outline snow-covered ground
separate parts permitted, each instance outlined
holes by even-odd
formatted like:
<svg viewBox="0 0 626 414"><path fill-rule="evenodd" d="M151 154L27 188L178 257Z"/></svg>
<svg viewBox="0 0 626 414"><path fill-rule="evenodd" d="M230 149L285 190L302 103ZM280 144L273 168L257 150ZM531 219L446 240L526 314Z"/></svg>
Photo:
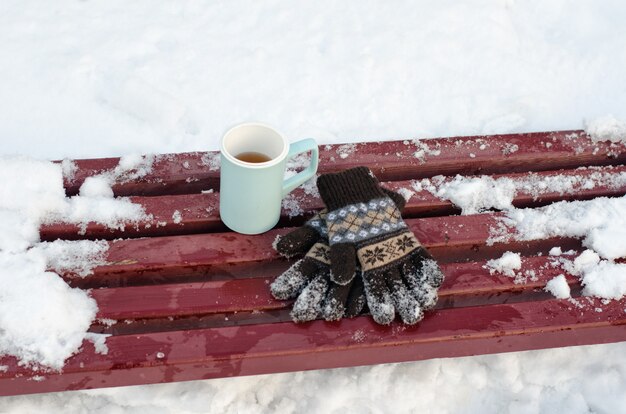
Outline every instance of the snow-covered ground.
<svg viewBox="0 0 626 414"><path fill-rule="evenodd" d="M0 4L0 155L18 154L46 159L77 158L218 149L219 136L234 123L256 119L275 125L293 140L310 136L322 143L580 128L585 125L601 134L609 122L594 123L594 119L626 119L626 6L622 1L412 1L263 1L80 1L45 2L4 0ZM176 413L199 412L412 412L613 413L626 412L626 343L356 368L19 397L0 397L0 413L51 412L165 412ZM85 189L83 196L101 196L106 182Z"/></svg>

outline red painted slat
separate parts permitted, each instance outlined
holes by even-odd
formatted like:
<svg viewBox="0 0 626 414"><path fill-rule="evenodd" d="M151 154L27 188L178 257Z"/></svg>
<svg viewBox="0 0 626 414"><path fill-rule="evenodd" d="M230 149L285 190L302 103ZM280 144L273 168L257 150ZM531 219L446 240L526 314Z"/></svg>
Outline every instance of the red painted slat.
<svg viewBox="0 0 626 414"><path fill-rule="evenodd" d="M107 229L103 224L90 223L84 236L79 226L61 223L48 224L42 227L40 232L42 240L95 238L106 239L200 233L226 230L225 226L221 223L219 216L219 193L215 192L208 194L193 194L170 196L140 197L131 197L132 202L142 205L147 213L152 219L135 226L129 226L123 231ZM604 167L554 171L547 171L536 173L522 173L494 175L493 179L508 178L517 183L527 180L531 177L544 180L558 176L576 177L582 183L599 173L615 176L615 180L608 180L608 184L578 188L574 194L563 194L553 191L537 195L525 190L519 191L512 203L517 207L534 207L561 200L588 199L600 196L614 196L626 194L626 185L616 178L626 172L626 166ZM404 213L405 217L444 215L459 213L451 202L439 199L426 190L414 191L411 180L398 182L385 182L384 186L393 190L406 189L414 192L408 201ZM296 189L290 198L298 201L302 215L309 216L324 206L319 197L307 194L301 189ZM174 214L178 211L182 219L179 223L174 223ZM284 210L282 215L284 220L293 212ZM449 176L446 181L453 179Z"/></svg>
<svg viewBox="0 0 626 414"><path fill-rule="evenodd" d="M145 197L130 197L130 201L141 205L146 213L151 218L134 225L129 225L123 230L108 228L102 224L92 222L87 225L84 232L80 225L65 223L52 223L43 225L40 229L40 236L42 241L51 241L57 239L73 240L86 239L108 239L136 237L150 237L181 234L193 234L197 233L228 230L219 219L219 197L218 193L208 194L191 194ZM177 211L181 218L177 224L173 217Z"/></svg>
<svg viewBox="0 0 626 414"><path fill-rule="evenodd" d="M111 242L106 259L110 264L94 268L94 274L85 279L72 279L73 286L91 287L123 285L127 282L113 282L131 279L162 282L169 280L174 281L186 275L209 275L220 278L219 274L225 274L225 279L232 279L230 272L239 265L271 263L280 259L277 253L270 247L276 236L292 230L287 228L274 230L260 235L250 236L233 233L219 233L122 240ZM558 245L567 249L579 246L578 241L570 239L555 239L488 245L490 230L498 225L499 213L462 216L440 217L417 219L408 219L407 223L416 236L429 250L437 260L444 262L479 260L496 256L508 250L529 254ZM245 269L254 275L264 270L262 266L255 265Z"/></svg>
<svg viewBox="0 0 626 414"><path fill-rule="evenodd" d="M325 145L320 147L320 172L336 171L359 165L368 165L381 180L390 181L429 177L440 174L446 175L463 174L489 174L528 171L537 171L593 165L615 165L626 161L625 147L621 144L595 143L582 131L558 131L521 134L442 138L418 141L406 140L352 144ZM114 190L117 195L150 195L196 193L212 188L217 190L219 183L219 170L215 161L218 153L212 152L205 153L198 152L157 156L152 172L139 181L115 184ZM76 160L78 169L73 178L65 183L68 195L75 195L85 178L116 167L118 158ZM425 147L429 149L420 156Z"/></svg>
<svg viewBox="0 0 626 414"><path fill-rule="evenodd" d="M211 281L191 283L117 288L93 289L91 294L97 302L99 307L98 318L121 320L126 319L172 317L243 311L262 311L289 307L292 302L275 300L269 292L269 285L274 279L276 275L266 275L262 277L225 281ZM442 264L442 270L447 277L439 292L440 299L448 308L467 301L466 296L484 295L497 296L497 301L506 302L509 296L542 288L552 278L565 272L561 269L550 266L553 258L543 256L524 258L521 271L522 278L525 272L527 281L522 284L516 284L513 278L495 274L491 275L484 262ZM473 305L479 305L481 300L488 303L489 298L477 298L473 300ZM569 277L568 281L572 284L579 282L577 278Z"/></svg>
<svg viewBox="0 0 626 414"><path fill-rule="evenodd" d="M417 326L411 327L395 324L389 327L377 325L368 316L334 323L318 321L306 324L281 323L132 335L114 336L107 339L108 355L95 354L93 345L86 343L82 352L68 360L63 373L34 373L17 365L14 358L1 358L0 364L8 366L7 372L0 372L0 395L7 395L200 379L407 361L439 357L452 357L565 346L616 342L626 340L626 301L614 301L604 306L598 300L580 299L578 307L566 300L550 300L538 302L438 310L431 313Z"/></svg>

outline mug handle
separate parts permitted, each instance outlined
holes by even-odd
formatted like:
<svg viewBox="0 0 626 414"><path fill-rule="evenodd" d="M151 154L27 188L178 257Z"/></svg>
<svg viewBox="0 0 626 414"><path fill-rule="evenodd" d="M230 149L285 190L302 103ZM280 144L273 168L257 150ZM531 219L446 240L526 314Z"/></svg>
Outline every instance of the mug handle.
<svg viewBox="0 0 626 414"><path fill-rule="evenodd" d="M283 185L282 196L283 198L290 192L311 178L317 172L319 152L317 142L313 139L309 138L307 139L301 140L291 144L287 158L291 158L301 153L309 151L312 152L310 165L306 169L291 177L284 181Z"/></svg>

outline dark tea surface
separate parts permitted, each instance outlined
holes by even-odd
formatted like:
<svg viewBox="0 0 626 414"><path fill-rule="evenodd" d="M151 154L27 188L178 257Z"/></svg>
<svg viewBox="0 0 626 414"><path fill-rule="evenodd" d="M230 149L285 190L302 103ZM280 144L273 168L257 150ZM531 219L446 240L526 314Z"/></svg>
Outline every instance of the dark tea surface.
<svg viewBox="0 0 626 414"><path fill-rule="evenodd" d="M262 153L256 152L244 152L237 155L236 156L237 159L244 162L253 163L261 163L266 162L271 160L272 158Z"/></svg>

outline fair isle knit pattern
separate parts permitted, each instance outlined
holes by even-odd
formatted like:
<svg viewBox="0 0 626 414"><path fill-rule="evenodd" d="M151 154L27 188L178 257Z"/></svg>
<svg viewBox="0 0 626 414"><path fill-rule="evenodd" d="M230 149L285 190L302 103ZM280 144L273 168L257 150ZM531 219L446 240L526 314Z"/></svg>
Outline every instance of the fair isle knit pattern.
<svg viewBox="0 0 626 414"><path fill-rule="evenodd" d="M326 221L327 211L328 210L324 209L307 221L306 225L314 229L323 237L328 237L328 231Z"/></svg>
<svg viewBox="0 0 626 414"><path fill-rule="evenodd" d="M361 248L357 251L357 255L360 261L363 272L374 270L394 264L399 260L403 259L411 253L418 249L421 245L412 232L407 231L395 236L384 239L378 242Z"/></svg>
<svg viewBox="0 0 626 414"><path fill-rule="evenodd" d="M407 227L402 219L400 211L389 197L383 197L364 203L351 204L341 208L331 211L326 214L326 222L330 245L341 243L354 243L358 245L360 242L372 239L372 238L396 232Z"/></svg>
<svg viewBox="0 0 626 414"><path fill-rule="evenodd" d="M318 242L310 249L306 255L307 258L311 258L326 265L330 265L330 258L329 254L330 248L326 243L320 243Z"/></svg>

